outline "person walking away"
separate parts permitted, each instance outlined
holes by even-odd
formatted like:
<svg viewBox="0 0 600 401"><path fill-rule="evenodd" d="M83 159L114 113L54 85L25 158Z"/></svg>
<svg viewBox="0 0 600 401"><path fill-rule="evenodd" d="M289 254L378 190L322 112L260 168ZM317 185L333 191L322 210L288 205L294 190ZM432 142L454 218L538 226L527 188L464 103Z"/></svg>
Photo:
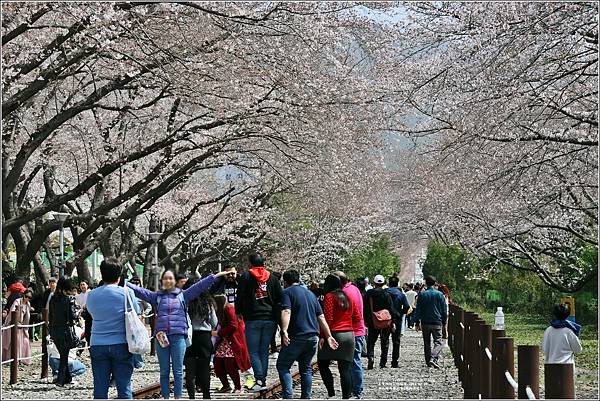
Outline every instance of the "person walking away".
<svg viewBox="0 0 600 401"><path fill-rule="evenodd" d="M415 306L416 308L416 301L417 293L414 289L414 284L411 283L407 285L408 289L405 294L408 302L411 308L411 309L407 314L406 316L407 324L409 328L413 328L414 324L412 317L413 317Z"/></svg>
<svg viewBox="0 0 600 401"><path fill-rule="evenodd" d="M301 399L310 399L312 390L312 375L311 362L317 351L320 330L322 331L331 348L337 350L337 343L332 336L317 298L306 288L300 285L300 273L296 270L288 270L283 275L285 289L283 290L281 320L281 348L276 365L282 387L282 399L293 399L292 380L290 369L294 362L297 361L301 379Z"/></svg>
<svg viewBox="0 0 600 401"><path fill-rule="evenodd" d="M566 304L559 304L554 306L553 311L554 319L550 322L550 326L545 330L542 341L542 348L545 358L545 363L560 364L575 364L575 355L583 350L579 337L581 329L580 325L567 319L570 315L570 307Z"/></svg>
<svg viewBox="0 0 600 401"><path fill-rule="evenodd" d="M353 329L355 337L355 347L353 359L351 366L352 394L352 398L361 399L363 396L363 391L364 371L361 360L362 354L366 352L366 327L364 322L363 297L361 294L360 289L351 283L344 272L338 271L334 273L340 278L343 291L351 302L356 305L359 315L359 320L353 323Z"/></svg>
<svg viewBox="0 0 600 401"><path fill-rule="evenodd" d="M329 397L335 396L333 377L329 367L332 360L336 360L340 377L342 394L342 398L346 399L350 398L352 392L351 365L353 361L355 349L354 326L361 320L357 305L351 301L342 290L342 286L340 278L334 274L326 276L324 288L326 294L324 300L324 315L333 337L339 345L334 349L324 341L326 333L321 332L317 360L320 373L328 392Z"/></svg>
<svg viewBox="0 0 600 401"><path fill-rule="evenodd" d="M134 367L133 355L129 352L126 335L125 320L125 294L133 300L133 292L119 285L123 269L118 259L110 257L103 260L100 265L100 271L102 279L98 287L90 291L86 300L86 309L90 316L89 322L91 326L90 347L90 354L94 388L93 395L95 399L106 399L108 395L108 389L112 378L117 389L118 398L125 399L132 399L131 379ZM139 315L140 311L137 302L130 302L133 308Z"/></svg>
<svg viewBox="0 0 600 401"><path fill-rule="evenodd" d="M434 368L439 369L438 359L443 347L442 338L442 328L447 320L447 310L445 296L435 288L436 282L436 278L432 276L425 277L426 290L419 293L415 315L416 327L417 331L422 330L424 345L424 353L426 365L429 367L433 366ZM433 348L431 346L431 340L432 336L434 341Z"/></svg>
<svg viewBox="0 0 600 401"><path fill-rule="evenodd" d="M192 345L186 349L184 358L186 386L189 399L195 399L196 388L201 391L204 399L210 399L210 358L212 353L213 347L211 339L211 333L216 329L218 322L216 314L214 301L208 291L203 291L199 297L189 303L188 311L193 329ZM185 284L188 288L195 282L190 280Z"/></svg>
<svg viewBox="0 0 600 401"><path fill-rule="evenodd" d="M72 377L68 368L68 358L70 350L74 345L71 334L71 330L73 330L76 323L76 319L75 302L74 297L70 295L73 286L67 277L61 277L58 281L54 292L49 301L49 317L48 321L50 337L58 350L60 356L59 361L58 376L55 384L61 387L72 382Z"/></svg>
<svg viewBox="0 0 600 401"><path fill-rule="evenodd" d="M324 293L323 289L320 285L320 284L316 282L312 282L309 288L310 290L314 295L317 299L322 309L323 307Z"/></svg>
<svg viewBox="0 0 600 401"><path fill-rule="evenodd" d="M392 299L392 307L397 313L393 320L395 328L391 333L392 343L392 355L391 368L399 368L398 362L400 354L400 345L402 333L402 328L405 314L410 313L411 312L411 308L404 292L398 287L399 281L397 277L392 276L388 278L388 289L386 290L390 295Z"/></svg>
<svg viewBox="0 0 600 401"><path fill-rule="evenodd" d="M188 318L186 309L190 302L197 298L213 284L215 280L225 275L225 272L210 275L184 290L177 287L174 273L170 270L165 270L161 277L162 290L154 292L127 282L127 286L132 289L137 297L151 304L156 312L155 330L153 334L159 343L156 352L159 361L161 392L163 398L168 399L170 395L170 371L173 370L174 382L174 398L181 398L183 391L183 361L187 346L186 341L188 334Z"/></svg>
<svg viewBox="0 0 600 401"><path fill-rule="evenodd" d="M374 277L374 287L366 292L364 303L364 313L365 323L368 328L367 343L367 355L368 361L367 370L373 369L374 363L374 348L378 338L381 337L381 355L379 365L380 368L385 368L386 366L389 347L389 339L392 328L379 329L375 327L373 320L373 312L388 310L392 317L392 321L397 320L397 313L393 307L391 296L383 287L385 280L381 274Z"/></svg>
<svg viewBox="0 0 600 401"><path fill-rule="evenodd" d="M242 394L243 392L240 379L239 370L246 371L250 368L250 359L247 348L245 333L244 321L236 316L234 307L227 302L227 298L223 295L215 295L216 312L219 324L219 328L216 334L220 337L215 347L214 369L223 386L218 392L221 393L227 393ZM233 392L228 380L227 375L232 378L234 385Z"/></svg>
<svg viewBox="0 0 600 401"><path fill-rule="evenodd" d="M266 379L268 371L269 345L280 318L281 299L283 291L279 280L264 267L264 258L258 254L249 255L250 269L241 276L238 281L237 300L235 306L236 313L244 318L246 329L246 339L251 363L255 376L256 382L250 390L254 392L266 389Z"/></svg>
<svg viewBox="0 0 600 401"><path fill-rule="evenodd" d="M9 287L12 294L17 296L8 308L8 313L3 326L8 326L13 324L30 325L30 318L33 308L29 305L33 296L32 291L27 289L20 283L15 283ZM31 355L31 350L29 332L28 328L19 328L17 335L17 344L12 344L11 330L2 330L2 362L11 359L11 351L13 346L16 346L18 350L17 353L18 358L29 358ZM11 312L19 310L19 320L13 323L12 319ZM32 359L23 359L18 362L29 366L32 362Z"/></svg>

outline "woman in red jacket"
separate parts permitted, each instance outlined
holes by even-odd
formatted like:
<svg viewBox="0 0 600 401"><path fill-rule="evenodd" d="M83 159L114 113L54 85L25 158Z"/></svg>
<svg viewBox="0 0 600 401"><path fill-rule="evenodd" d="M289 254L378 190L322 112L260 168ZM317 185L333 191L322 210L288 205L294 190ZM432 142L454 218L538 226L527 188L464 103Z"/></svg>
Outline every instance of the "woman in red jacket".
<svg viewBox="0 0 600 401"><path fill-rule="evenodd" d="M243 393L240 379L239 370L243 372L250 369L250 361L245 336L245 328L244 321L236 317L234 306L228 303L226 296L221 294L214 297L219 325L216 335L220 338L215 346L214 367L215 373L224 386L217 392L222 393L228 393L233 392L228 380L227 375L231 377L234 383L234 388L233 393L238 394Z"/></svg>
<svg viewBox="0 0 600 401"><path fill-rule="evenodd" d="M352 385L351 376L351 366L354 356L355 342L353 324L360 322L360 314L357 305L350 300L341 289L341 282L338 276L331 274L326 277L324 284L324 315L333 337L339 343L338 348L334 350L321 338L319 344L319 349L317 357L320 374L327 389L329 398L335 396L333 376L329 367L332 360L336 360L340 375L342 394L342 398L346 399L350 398Z"/></svg>

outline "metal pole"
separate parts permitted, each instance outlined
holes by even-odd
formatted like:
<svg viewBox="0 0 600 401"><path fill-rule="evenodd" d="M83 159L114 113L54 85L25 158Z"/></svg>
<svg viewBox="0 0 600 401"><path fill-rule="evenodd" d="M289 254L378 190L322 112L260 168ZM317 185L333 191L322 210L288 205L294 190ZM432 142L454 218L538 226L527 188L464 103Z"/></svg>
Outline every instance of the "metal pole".
<svg viewBox="0 0 600 401"><path fill-rule="evenodd" d="M48 352L47 347L48 325L48 308L43 308L42 311L42 316L44 323L42 326L42 357L41 374L41 378L46 378L48 375Z"/></svg>
<svg viewBox="0 0 600 401"><path fill-rule="evenodd" d="M510 337L498 337L494 346L494 363L497 364L495 373L498 375L492 378L492 380L497 382L497 394L492 394L492 398L501 399L514 399L515 395L513 386L506 379L505 373L507 370L514 379L514 339Z"/></svg>
<svg viewBox="0 0 600 401"><path fill-rule="evenodd" d="M97 262L97 251L95 248L92 255L93 260L92 261L92 279L95 283L96 276Z"/></svg>
<svg viewBox="0 0 600 401"><path fill-rule="evenodd" d="M483 324L481 327L481 347L480 380L480 392L482 400L491 398L491 382L492 384L491 368L492 364L491 355L492 327L490 324Z"/></svg>
<svg viewBox="0 0 600 401"><path fill-rule="evenodd" d="M154 267L155 275L154 281L155 285L155 291L159 291L159 272L158 253L158 241L155 242L154 253L154 257L155 269Z"/></svg>
<svg viewBox="0 0 600 401"><path fill-rule="evenodd" d="M528 399L526 391L528 385L535 395L536 399L539 399L539 346L533 345L518 345L518 399Z"/></svg>
<svg viewBox="0 0 600 401"><path fill-rule="evenodd" d="M545 380L545 399L575 399L575 393L574 370L574 364L544 364Z"/></svg>
<svg viewBox="0 0 600 401"><path fill-rule="evenodd" d="M63 277L64 273L64 266L65 262L64 251L64 228L62 224L61 224L59 232L59 234L60 240L59 238L60 245L61 263L59 267L59 277Z"/></svg>
<svg viewBox="0 0 600 401"><path fill-rule="evenodd" d="M11 321L13 325L11 329L11 358L12 358L10 374L10 379L9 384L14 384L17 382L18 370L18 361L20 346L18 339L18 335L20 316L20 310L18 307L16 310L11 312Z"/></svg>

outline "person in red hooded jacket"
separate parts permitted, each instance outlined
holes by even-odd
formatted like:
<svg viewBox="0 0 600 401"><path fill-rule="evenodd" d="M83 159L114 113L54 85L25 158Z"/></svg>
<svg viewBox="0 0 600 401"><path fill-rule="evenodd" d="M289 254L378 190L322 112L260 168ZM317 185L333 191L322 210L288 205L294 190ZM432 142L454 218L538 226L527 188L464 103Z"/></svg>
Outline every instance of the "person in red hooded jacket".
<svg viewBox="0 0 600 401"><path fill-rule="evenodd" d="M281 303L283 290L279 280L264 267L264 258L259 254L254 253L249 256L250 269L239 278L235 308L236 314L244 318L246 330L246 340L250 357L251 365L253 369L256 381L254 385L250 390L254 392L266 389L266 380L268 368L269 349L270 341L280 321Z"/></svg>

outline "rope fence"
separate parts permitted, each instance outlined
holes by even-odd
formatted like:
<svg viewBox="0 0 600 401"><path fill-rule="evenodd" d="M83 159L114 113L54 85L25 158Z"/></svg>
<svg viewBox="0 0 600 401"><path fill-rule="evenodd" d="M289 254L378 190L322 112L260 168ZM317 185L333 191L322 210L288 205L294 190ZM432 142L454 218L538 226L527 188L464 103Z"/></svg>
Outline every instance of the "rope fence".
<svg viewBox="0 0 600 401"><path fill-rule="evenodd" d="M11 359L2 362L2 365L11 363L11 367L9 384L16 384L18 379L18 369L19 361L30 360L41 357L42 364L41 369L41 378L46 378L48 375L48 352L47 348L48 340L48 310L43 308L42 313L43 318L41 322L33 324L26 324L14 323L8 326L2 327L2 330L6 330L11 329ZM24 357L20 357L19 334L20 329L25 329L35 327L42 326L42 352L34 355ZM11 312L11 322L19 322L21 318L19 309Z"/></svg>
<svg viewBox="0 0 600 401"><path fill-rule="evenodd" d="M11 364L11 368L9 384L13 384L17 383L18 377L18 367L19 361L30 360L41 357L42 362L41 371L41 379L48 378L48 345L49 341L48 328L48 309L42 309L42 321L34 324L24 324L14 323L10 325L1 327L2 331L11 329L11 359L1 362L1 365ZM42 352L28 357L19 357L20 347L18 346L19 336L19 330L29 328L36 327L42 325ZM20 310L11 311L11 322L17 322L20 320ZM151 330L154 331L155 319L155 313L141 316L146 318L150 318L150 322ZM83 347L73 348L72 351L81 351L89 349L89 345ZM155 342L151 341L152 347L151 355L155 355ZM151 336L151 340L156 336Z"/></svg>
<svg viewBox="0 0 600 401"><path fill-rule="evenodd" d="M19 324L18 327L21 328L28 328L40 326L44 324L46 324L46 322L42 322L44 321L38 323L26 325Z"/></svg>
<svg viewBox="0 0 600 401"><path fill-rule="evenodd" d="M25 360L32 359L46 355L46 353L42 353L44 352L31 356L27 357L24 357L18 358L18 362L19 361Z"/></svg>

